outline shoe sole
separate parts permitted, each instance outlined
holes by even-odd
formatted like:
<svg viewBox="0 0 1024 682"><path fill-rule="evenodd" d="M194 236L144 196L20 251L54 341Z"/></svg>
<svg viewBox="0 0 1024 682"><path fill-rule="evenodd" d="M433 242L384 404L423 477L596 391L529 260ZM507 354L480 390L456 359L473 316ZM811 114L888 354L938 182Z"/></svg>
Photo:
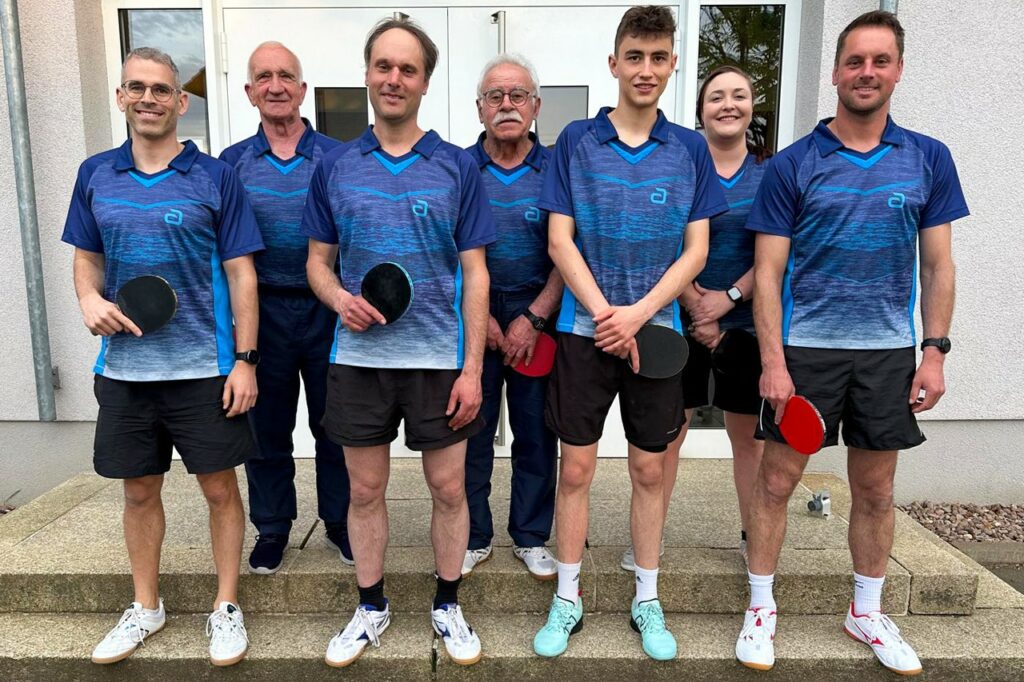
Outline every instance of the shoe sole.
<svg viewBox="0 0 1024 682"><path fill-rule="evenodd" d="M549 658L554 658L563 654L568 649L568 640L574 635L581 631L583 627L583 617L581 617L570 631L569 636L567 639L566 646L557 652L549 654L544 654L537 652L535 648L534 651L538 656Z"/></svg>
<svg viewBox="0 0 1024 682"><path fill-rule="evenodd" d="M328 666L336 668L343 668L350 665L359 659L366 650L365 645L356 655L349 659L339 662L335 662L329 659L325 655L324 661Z"/></svg>
<svg viewBox="0 0 1024 682"><path fill-rule="evenodd" d="M482 651L474 657L470 659L461 659L453 657L449 652L447 657L454 663L463 666L469 666L477 663L481 660L482 656ZM446 651L447 654L447 648Z"/></svg>
<svg viewBox="0 0 1024 682"><path fill-rule="evenodd" d="M919 668L912 670L902 670L890 667L891 666L885 665L876 655L876 660L886 668L891 671L902 676L916 676L922 672L923 668ZM853 640L866 645L870 647L870 645L862 639L857 636L844 626L843 630L845 634Z"/></svg>
<svg viewBox="0 0 1024 682"><path fill-rule="evenodd" d="M772 670L775 664L762 664L744 661L738 658L736 660L742 665L747 668L763 672Z"/></svg>
<svg viewBox="0 0 1024 682"><path fill-rule="evenodd" d="M338 552L341 562L346 565L351 566L355 565L354 557L352 560L347 559L342 552L340 547L333 542L329 538L325 537L325 543L329 548L334 550Z"/></svg>
<svg viewBox="0 0 1024 682"><path fill-rule="evenodd" d="M211 664L217 667L226 667L234 665L241 661L246 656L248 649L246 648L241 654L229 659L215 659L211 657L210 660Z"/></svg>
<svg viewBox="0 0 1024 682"><path fill-rule="evenodd" d="M486 562L490 560L493 555L493 551L482 559L476 562L473 569L468 572L462 574L462 579L469 577L477 567Z"/></svg>
<svg viewBox="0 0 1024 682"><path fill-rule="evenodd" d="M91 657L92 663L102 665L109 665L126 659L136 652L140 648L141 644L123 653L113 657L103 658ZM149 632L144 639L147 639L160 632L164 627L166 622L155 629Z"/></svg>
<svg viewBox="0 0 1024 682"><path fill-rule="evenodd" d="M254 567L250 564L248 564L248 570L250 574L259 575L272 575L279 571L283 565L283 561L275 567L271 568L263 567Z"/></svg>

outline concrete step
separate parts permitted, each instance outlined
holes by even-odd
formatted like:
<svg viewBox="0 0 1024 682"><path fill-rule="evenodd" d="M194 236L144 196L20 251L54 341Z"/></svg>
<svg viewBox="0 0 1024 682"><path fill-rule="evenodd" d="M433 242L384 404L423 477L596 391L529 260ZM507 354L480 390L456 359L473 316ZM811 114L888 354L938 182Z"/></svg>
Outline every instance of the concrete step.
<svg viewBox="0 0 1024 682"><path fill-rule="evenodd" d="M91 649L116 620L117 614L0 614L0 677L6 681L138 679L179 682L183 679L313 680L346 678L374 680L525 679L685 679L748 680L757 675L734 661L734 642L742 622L739 615L669 615L666 621L679 640L679 658L658 664L646 658L624 614L587 615L582 632L573 637L568 652L555 660L542 659L532 654L531 640L544 618L538 615L472 615L468 618L483 641L484 657L479 664L466 668L453 664L433 636L426 613L397 613L379 648L371 648L344 672L329 668L322 662L327 643L349 615L249 615L246 620L251 643L248 658L231 669L216 669L208 663L203 615L171 615L167 627L124 663L100 667L88 661ZM927 680L1018 681L1024 678L1024 609L980 610L973 616L907 616L894 619L921 656ZM776 666L771 679L890 680L894 677L877 663L869 649L842 634L842 620L835 616L787 616L780 619Z"/></svg>
<svg viewBox="0 0 1024 682"><path fill-rule="evenodd" d="M122 493L118 483L83 474L0 519L0 612L119 612L131 598L131 579L121 531ZM746 570L736 549L739 523L729 461L684 460L665 532L666 549L659 585L666 611L682 613L741 613L746 606ZM778 572L777 595L789 614L840 614L846 610L852 566L846 544L849 491L843 482L835 477L810 473L790 504L787 537ZM296 475L301 504L283 569L275 576L242 575L239 600L248 613L333 613L351 608L355 590L354 572L327 549L308 491L314 490L312 461L301 461ZM974 609L979 573L905 515L898 513L896 542L890 559L884 606L892 614L968 614ZM162 557L161 592L171 609L182 614L205 612L215 588L205 506L194 482L177 464L166 477L164 490L167 530ZM395 460L388 493L391 537L386 563L387 593L402 608L425 608L433 593L433 560L429 542L430 503L418 461ZM591 493L590 550L585 558L582 586L588 610L623 612L628 609L632 576L618 568L619 556L628 543L629 482L624 460L601 461ZM533 580L511 554L506 533L510 470L507 461L497 461L491 497L496 533L494 555L465 582L461 595L468 610L480 613L538 613L547 610L553 586ZM835 514L828 520L810 516L804 507L812 489L831 488ZM254 539L251 531L246 540L246 557Z"/></svg>

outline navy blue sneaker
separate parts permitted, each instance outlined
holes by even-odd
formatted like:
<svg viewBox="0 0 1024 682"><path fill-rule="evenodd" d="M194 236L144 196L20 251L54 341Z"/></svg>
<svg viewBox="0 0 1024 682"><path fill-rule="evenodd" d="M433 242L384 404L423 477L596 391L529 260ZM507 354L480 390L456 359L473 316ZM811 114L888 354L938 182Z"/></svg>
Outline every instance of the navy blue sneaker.
<svg viewBox="0 0 1024 682"><path fill-rule="evenodd" d="M248 561L249 572L266 576L275 573L282 567L283 555L288 543L288 535L268 533L258 535Z"/></svg>
<svg viewBox="0 0 1024 682"><path fill-rule="evenodd" d="M346 524L330 525L325 524L326 538L326 544L331 548L338 551L342 562L352 567L355 564L350 543Z"/></svg>

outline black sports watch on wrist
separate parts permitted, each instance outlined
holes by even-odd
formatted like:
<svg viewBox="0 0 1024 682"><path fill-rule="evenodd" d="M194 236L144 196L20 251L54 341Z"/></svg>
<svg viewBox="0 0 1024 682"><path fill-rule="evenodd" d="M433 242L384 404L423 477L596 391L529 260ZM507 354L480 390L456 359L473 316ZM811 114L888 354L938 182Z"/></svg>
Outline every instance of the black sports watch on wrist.
<svg viewBox="0 0 1024 682"><path fill-rule="evenodd" d="M537 331L543 331L546 327L546 320L534 314L527 308L523 313L523 315Z"/></svg>
<svg viewBox="0 0 1024 682"><path fill-rule="evenodd" d="M254 366L258 365L260 358L259 350L254 349L246 351L234 353L236 361L243 361Z"/></svg>
<svg viewBox="0 0 1024 682"><path fill-rule="evenodd" d="M940 337L936 338L927 338L922 341L920 347L923 352L926 347L935 347L943 354L948 354L951 349L951 340L947 337Z"/></svg>

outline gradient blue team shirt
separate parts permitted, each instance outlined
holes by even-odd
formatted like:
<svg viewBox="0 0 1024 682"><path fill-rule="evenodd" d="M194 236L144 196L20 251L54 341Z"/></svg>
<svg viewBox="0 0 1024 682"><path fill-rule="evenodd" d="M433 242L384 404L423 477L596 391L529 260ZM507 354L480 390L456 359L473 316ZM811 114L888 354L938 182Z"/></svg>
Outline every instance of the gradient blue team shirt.
<svg viewBox="0 0 1024 682"><path fill-rule="evenodd" d="M660 111L648 141L636 149L622 143L607 115L612 109L605 107L595 118L573 122L560 134L541 195L540 208L574 218L576 244L609 305L631 305L648 293L681 254L686 223L717 215L728 208L703 136L669 122ZM593 338L594 324L591 315L566 286L557 325L558 330ZM674 301L652 317L651 322L673 328L683 334L678 303Z"/></svg>
<svg viewBox="0 0 1024 682"><path fill-rule="evenodd" d="M287 160L277 158L273 153L261 125L255 135L224 149L219 158L234 167L245 189L259 225L266 250L254 257L259 283L279 287L309 289L305 270L309 240L299 230L308 188L314 169L326 152L339 146L340 142L314 131L308 120L302 119L307 128L297 144L295 156Z"/></svg>
<svg viewBox="0 0 1024 682"><path fill-rule="evenodd" d="M811 133L772 158L746 225L750 230L791 238L792 242L782 290L784 345L818 348L851 349L896 349L915 345L914 312L916 294L918 230L945 224L969 214L949 148L932 138L899 127L889 118L879 146L865 154L847 149L826 126L832 119L823 119Z"/></svg>
<svg viewBox="0 0 1024 682"><path fill-rule="evenodd" d="M754 156L748 154L739 170L729 178L718 177L718 182L722 186L729 208L728 212L711 218L709 252L705 268L697 278L698 283L705 288L720 291L728 290L753 266L755 234L744 229L754 198L764 173L767 162L758 164ZM740 328L754 332L752 302L748 300L739 303L718 321L720 329Z"/></svg>
<svg viewBox="0 0 1024 682"><path fill-rule="evenodd" d="M363 333L352 333L339 323L330 361L336 364L381 368L461 369L464 356L464 332L462 316L462 272L458 253L490 244L496 240L496 229L476 163L465 151L442 140L433 130L424 134L409 153L396 158L383 151L370 126L361 137L328 153L313 175L303 217L302 233L320 242L338 244L342 286L357 295L366 271L382 262L393 261L407 269L413 281L413 298L410 308L400 320L385 326L375 324Z"/></svg>
<svg viewBox="0 0 1024 682"><path fill-rule="evenodd" d="M130 139L120 147L88 158L79 169L62 240L84 250L105 255L104 298L113 301L120 286L140 274L165 277L177 294L179 308L174 318L163 328L139 338L125 332L104 338L94 371L107 378L130 381L160 381L203 378L229 374L235 363L232 314L226 276L222 262L263 249L260 232L242 186L230 166L200 152L190 140L164 171L150 175L135 169Z"/></svg>
<svg viewBox="0 0 1024 682"><path fill-rule="evenodd" d="M538 291L544 287L554 266L548 255L548 212L538 207L544 176L551 154L531 131L530 136L533 146L521 165L513 169L506 169L492 162L483 145L485 134L481 134L476 144L466 148L479 166L482 179L498 229L498 240L487 249L487 264L490 275L491 290L499 292Z"/></svg>

